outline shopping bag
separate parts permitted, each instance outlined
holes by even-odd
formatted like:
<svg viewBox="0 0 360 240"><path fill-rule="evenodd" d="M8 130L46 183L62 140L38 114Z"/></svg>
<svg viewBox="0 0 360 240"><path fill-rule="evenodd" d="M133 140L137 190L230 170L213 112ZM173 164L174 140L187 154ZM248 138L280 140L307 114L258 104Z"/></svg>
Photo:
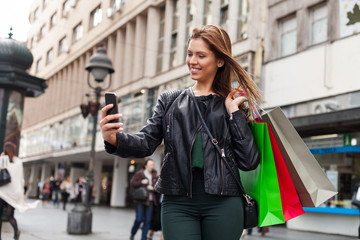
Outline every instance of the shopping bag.
<svg viewBox="0 0 360 240"><path fill-rule="evenodd" d="M262 119L270 124L282 155L295 187L299 195L301 203L303 207L316 207L335 195L338 193L332 183L329 180L317 161L311 153L308 148L280 108L276 108L262 115Z"/></svg>
<svg viewBox="0 0 360 240"><path fill-rule="evenodd" d="M287 168L273 133L271 128L268 123L268 128L271 144L275 162L280 191L281 196L282 206L284 216L284 220L287 221L305 213L302 206L297 193L294 185Z"/></svg>
<svg viewBox="0 0 360 240"><path fill-rule="evenodd" d="M265 123L259 123L251 122L250 125L257 145L261 156L260 164L254 171L243 171L239 170L242 183L246 192L257 200L259 211L259 227L284 223L284 217L282 207L280 191L272 149L267 124Z"/></svg>
<svg viewBox="0 0 360 240"><path fill-rule="evenodd" d="M9 172L7 168L9 164L9 157L6 155L2 155L4 156L0 156L0 186L3 186L11 182L11 177Z"/></svg>

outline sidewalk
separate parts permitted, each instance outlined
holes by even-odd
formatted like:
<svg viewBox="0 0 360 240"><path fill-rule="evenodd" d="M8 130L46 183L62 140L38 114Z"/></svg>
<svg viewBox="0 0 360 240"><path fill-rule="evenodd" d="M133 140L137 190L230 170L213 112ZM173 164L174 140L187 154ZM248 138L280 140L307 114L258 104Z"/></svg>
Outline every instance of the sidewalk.
<svg viewBox="0 0 360 240"><path fill-rule="evenodd" d="M17 219L19 228L21 232L20 239L25 240L65 240L83 240L87 239L106 240L128 240L130 231L135 215L133 209L115 208L96 206L92 207L93 217L92 234L86 235L70 235L66 232L68 212L58 208L53 207L51 202L46 206L39 205L37 209L30 210L24 213L15 212L15 218ZM324 240L353 240L358 238L351 237L332 235L305 232L299 231L289 230L281 226L270 227L270 232L263 237L254 229L253 235L244 237L243 239L250 240ZM13 231L9 223L3 223L2 238L4 240L13 239ZM154 240L160 240L160 232L154 234ZM68 203L67 210L69 211L74 206ZM138 232L135 239L140 239L141 232Z"/></svg>

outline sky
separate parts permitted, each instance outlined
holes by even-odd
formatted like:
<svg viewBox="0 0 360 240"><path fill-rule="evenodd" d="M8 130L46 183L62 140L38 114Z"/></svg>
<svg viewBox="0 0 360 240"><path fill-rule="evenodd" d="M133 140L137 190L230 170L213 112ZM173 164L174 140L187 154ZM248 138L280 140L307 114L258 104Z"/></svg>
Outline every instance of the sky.
<svg viewBox="0 0 360 240"><path fill-rule="evenodd" d="M31 4L34 0L0 0L0 38L7 38L11 24L13 28L12 34L13 32L13 38L20 41L26 41L27 37L27 33L30 27L30 24L28 20L29 10Z"/></svg>

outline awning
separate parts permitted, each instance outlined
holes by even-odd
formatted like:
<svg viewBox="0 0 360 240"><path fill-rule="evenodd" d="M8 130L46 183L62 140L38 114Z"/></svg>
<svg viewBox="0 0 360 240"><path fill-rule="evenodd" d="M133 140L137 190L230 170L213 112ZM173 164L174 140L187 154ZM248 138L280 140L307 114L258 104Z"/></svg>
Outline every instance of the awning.
<svg viewBox="0 0 360 240"><path fill-rule="evenodd" d="M306 137L320 135L338 133L352 133L350 132L360 131L360 107L358 108L354 108L343 110L319 114L300 117L293 118L289 119L301 137Z"/></svg>

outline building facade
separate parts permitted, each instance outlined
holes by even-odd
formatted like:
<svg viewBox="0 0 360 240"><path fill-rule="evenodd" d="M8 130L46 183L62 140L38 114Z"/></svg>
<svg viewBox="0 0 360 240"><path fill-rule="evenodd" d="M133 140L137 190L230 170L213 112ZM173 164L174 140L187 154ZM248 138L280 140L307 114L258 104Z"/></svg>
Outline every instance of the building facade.
<svg viewBox="0 0 360 240"><path fill-rule="evenodd" d="M36 99L26 99L25 106L20 155L25 163L25 177L29 187L29 196L37 196L37 183L51 176L70 175L72 180L85 175L88 167L91 137L92 121L91 115L84 119L81 114L79 106L93 97L92 91L87 84L87 74L84 68L90 57L100 44L104 45L115 69L109 91L116 92L119 99L119 109L123 114L124 129L128 132L137 132L152 114L152 110L160 93L170 90L187 88L194 83L189 77L185 61L188 36L194 26L213 24L221 26L227 30L233 43L233 54L239 62L253 77L256 82L260 83L265 27L265 1L231 0L83 0L64 0L60 1L42 0L35 0L32 5L29 17L32 27L28 35L28 45L34 55L35 63L30 72L47 80L48 88L45 94ZM129 180L136 169L143 163L144 159L123 159L109 155L104 152L102 136L98 131L96 139L95 176L95 203L104 203L113 206L124 206L128 204L127 189ZM155 160L155 167L159 171L163 153L161 145L151 157Z"/></svg>
<svg viewBox="0 0 360 240"><path fill-rule="evenodd" d="M320 208L314 209L306 209L306 214L288 222L287 227L298 229L357 236L358 222L358 210L351 205L351 201L354 191L359 187L360 168L360 89L357 59L360 57L360 24L356 8L359 9L360 2L355 0L314 0L296 1L268 0L267 5L267 16L265 36L263 71L262 79L265 101L264 108L269 109L280 105L306 143L336 188L339 193Z"/></svg>

